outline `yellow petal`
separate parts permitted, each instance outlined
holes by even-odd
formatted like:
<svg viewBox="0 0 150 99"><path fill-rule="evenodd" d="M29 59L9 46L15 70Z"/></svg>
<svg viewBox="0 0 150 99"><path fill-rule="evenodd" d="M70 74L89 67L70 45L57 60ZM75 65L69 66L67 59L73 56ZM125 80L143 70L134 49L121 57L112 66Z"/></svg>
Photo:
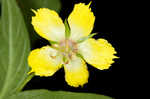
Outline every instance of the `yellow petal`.
<svg viewBox="0 0 150 99"><path fill-rule="evenodd" d="M80 4L76 4L73 10L68 19L69 24L71 28L71 39L76 40L77 40L83 37L88 36L91 32L93 28L95 19L95 17L92 11L91 12L91 8L89 8L89 5L85 5L84 3L78 3Z"/></svg>
<svg viewBox="0 0 150 99"><path fill-rule="evenodd" d="M46 46L39 49L36 49L32 51L31 52L29 55L28 59L28 63L32 70L30 71L33 72L36 74L34 75L45 76L52 76L57 70L61 68L62 62L62 58L59 54L58 56L58 52L50 47L51 46Z"/></svg>
<svg viewBox="0 0 150 99"><path fill-rule="evenodd" d="M96 40L91 38L82 43L78 45L79 52L80 52L88 63L101 70L107 69L112 65L110 64L114 63L113 59L116 58L118 58L113 54L116 54L116 52L114 48L113 48L111 44L109 44L106 40L102 39Z"/></svg>
<svg viewBox="0 0 150 99"><path fill-rule="evenodd" d="M65 28L63 23L61 19L58 14L54 11L46 8L41 8L37 10L37 13L34 9L33 11L35 14L36 15L32 17L32 24L36 32L42 37L48 40L56 41L60 41L60 40L64 39L65 35Z"/></svg>
<svg viewBox="0 0 150 99"><path fill-rule="evenodd" d="M76 56L73 56L71 61L69 61L69 63L64 66L65 72L65 79L67 83L71 86L76 87L82 86L86 83L88 82L89 73L88 72L87 67L84 61L80 58Z"/></svg>

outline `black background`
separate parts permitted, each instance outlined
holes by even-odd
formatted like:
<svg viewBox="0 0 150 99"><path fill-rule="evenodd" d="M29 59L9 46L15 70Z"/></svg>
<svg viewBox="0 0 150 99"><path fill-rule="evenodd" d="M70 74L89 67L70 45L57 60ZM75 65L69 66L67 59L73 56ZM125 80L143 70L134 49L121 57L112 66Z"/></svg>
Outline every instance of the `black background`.
<svg viewBox="0 0 150 99"><path fill-rule="evenodd" d="M117 74L117 70L119 69L120 65L120 59L117 59L115 63L107 70L101 71L89 65L88 66L89 71L90 75L89 78L89 82L86 84L85 84L83 88L74 88L69 86L65 81L63 68L57 72L51 77L40 77L36 76L25 86L24 90L31 89L41 89L58 90L62 90L76 92L84 92L101 94L113 97L118 97L117 88L122 86L119 86L119 81L120 77ZM120 56L120 31L117 31L118 26L117 21L118 15L119 15L116 9L119 9L116 7L116 3L114 1L112 2L105 0L106 1L96 0L91 0L93 1L91 6L95 16L96 16L95 25L94 30L93 28L93 33L98 32L98 35L94 36L94 38L104 38L110 42L115 48L118 53L117 56ZM90 0L61 0L62 4L62 8L60 14L63 20L68 17L71 12L73 8L74 4L81 2L88 4ZM41 38L41 39L37 41L35 46L34 47L34 48L38 48L48 44L48 42L44 39Z"/></svg>

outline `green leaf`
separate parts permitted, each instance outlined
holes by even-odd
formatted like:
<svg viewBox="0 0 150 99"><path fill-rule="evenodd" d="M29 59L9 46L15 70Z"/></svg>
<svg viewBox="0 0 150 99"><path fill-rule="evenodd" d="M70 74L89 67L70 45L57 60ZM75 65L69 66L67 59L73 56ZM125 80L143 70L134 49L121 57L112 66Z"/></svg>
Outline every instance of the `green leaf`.
<svg viewBox="0 0 150 99"><path fill-rule="evenodd" d="M93 33L91 34L86 37L84 37L78 40L77 43L81 43L88 39L88 38L92 38L93 36L97 34L98 33Z"/></svg>
<svg viewBox="0 0 150 99"><path fill-rule="evenodd" d="M27 76L27 71L28 73L29 68L27 64L27 57L29 53L30 49L28 34L27 30L25 26L24 20L21 14L21 12L17 5L15 0L2 0L2 13L1 22L0 41L0 99L3 99L3 97L8 96L14 93L16 93L19 87L23 82Z"/></svg>
<svg viewBox="0 0 150 99"><path fill-rule="evenodd" d="M65 27L65 37L68 38L69 38L71 33L70 32L70 27L68 22L66 18L64 23Z"/></svg>
<svg viewBox="0 0 150 99"><path fill-rule="evenodd" d="M48 8L54 10L58 12L60 11L61 5L60 0L17 0L21 7L24 9L29 11L31 9Z"/></svg>
<svg viewBox="0 0 150 99"><path fill-rule="evenodd" d="M56 91L40 90L34 90L30 91L25 91L14 95L6 99L111 99L113 98L101 95L96 94L84 93L67 92L60 91Z"/></svg>

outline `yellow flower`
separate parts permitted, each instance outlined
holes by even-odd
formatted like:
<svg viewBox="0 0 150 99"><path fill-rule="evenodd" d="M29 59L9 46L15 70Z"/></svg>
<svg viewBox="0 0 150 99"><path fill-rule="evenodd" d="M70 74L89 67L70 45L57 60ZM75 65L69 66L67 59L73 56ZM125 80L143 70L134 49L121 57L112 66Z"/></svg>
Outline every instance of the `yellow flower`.
<svg viewBox="0 0 150 99"><path fill-rule="evenodd" d="M89 75L87 67L85 61L90 64L96 68L102 70L107 69L112 65L110 64L114 63L113 59L118 58L113 54L116 54L116 52L112 45L108 43L105 39L100 39L96 40L90 37L92 30L94 25L95 17L92 11L91 12L90 4L86 5L83 3L78 3L80 4L76 4L72 12L69 16L67 21L70 28L70 30L68 30L67 26L63 24L63 22L59 16L55 11L45 8L41 8L36 11L34 10L32 11L36 14L32 18L32 24L36 32L42 37L53 43L50 45L45 46L41 48L33 50L30 54L28 58L28 63L31 68L30 72L34 72L36 74L34 75L45 76L51 76L58 70L63 67L64 67L65 73L65 79L67 83L71 86L76 87L82 86L89 81L88 80ZM66 36L66 33L70 33L69 36Z"/></svg>

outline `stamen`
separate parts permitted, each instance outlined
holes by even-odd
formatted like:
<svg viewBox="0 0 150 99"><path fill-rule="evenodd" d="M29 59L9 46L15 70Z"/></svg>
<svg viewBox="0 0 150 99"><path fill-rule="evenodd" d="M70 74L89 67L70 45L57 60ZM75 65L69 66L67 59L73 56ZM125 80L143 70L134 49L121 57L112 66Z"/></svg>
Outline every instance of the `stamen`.
<svg viewBox="0 0 150 99"><path fill-rule="evenodd" d="M66 61L65 64L68 64L69 62L70 61Z"/></svg>
<svg viewBox="0 0 150 99"><path fill-rule="evenodd" d="M57 57L55 56L50 55L51 58L54 59Z"/></svg>
<svg viewBox="0 0 150 99"><path fill-rule="evenodd" d="M59 43L59 46L60 50L58 50L62 53L63 57L64 57L69 60L73 58L72 57L77 51L77 43L73 42L72 40L66 39L62 41ZM66 61L63 62L66 63ZM68 63L68 62L67 61L67 63Z"/></svg>

